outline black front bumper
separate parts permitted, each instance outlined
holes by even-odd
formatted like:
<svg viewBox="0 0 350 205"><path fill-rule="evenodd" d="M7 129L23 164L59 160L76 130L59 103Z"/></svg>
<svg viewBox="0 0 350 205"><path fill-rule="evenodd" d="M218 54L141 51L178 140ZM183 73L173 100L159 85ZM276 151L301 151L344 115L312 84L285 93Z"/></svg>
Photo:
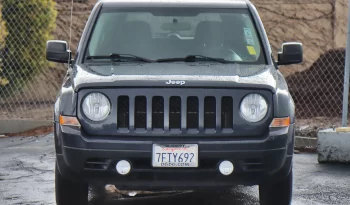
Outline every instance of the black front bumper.
<svg viewBox="0 0 350 205"><path fill-rule="evenodd" d="M140 137L99 137L87 136L77 128L61 127L56 124L56 143L57 161L60 173L65 177L75 180L82 180L91 183L115 184L118 188L125 189L169 190L231 187L237 185L255 185L263 183L276 181L288 175L291 168L294 142L294 125L290 126L287 134L275 135L268 133L264 138L252 140L232 138L188 137L184 138L176 137L157 137L144 139ZM162 144L199 144L199 168L152 168L152 147L153 143ZM132 171L126 176L122 176L117 173L115 166L119 160L128 160L132 165ZM234 164L235 170L230 176L223 176L218 169L218 164L224 160L229 160Z"/></svg>

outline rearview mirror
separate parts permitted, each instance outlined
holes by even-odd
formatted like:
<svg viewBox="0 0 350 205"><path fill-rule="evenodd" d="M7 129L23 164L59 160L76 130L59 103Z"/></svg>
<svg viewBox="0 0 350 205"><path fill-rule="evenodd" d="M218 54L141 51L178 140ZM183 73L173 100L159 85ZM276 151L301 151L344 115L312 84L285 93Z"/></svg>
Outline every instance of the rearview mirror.
<svg viewBox="0 0 350 205"><path fill-rule="evenodd" d="M71 59L71 51L68 50L67 42L66 41L50 40L51 41L47 41L46 50L46 59L49 61L61 63L70 63Z"/></svg>
<svg viewBox="0 0 350 205"><path fill-rule="evenodd" d="M187 23L182 23L176 22L178 23L164 23L161 27L162 30L169 31L186 31L191 30L191 24Z"/></svg>
<svg viewBox="0 0 350 205"><path fill-rule="evenodd" d="M283 65L298 64L302 62L303 62L303 47L301 43L294 42L290 42L288 43L284 43L283 42L281 51L278 54L278 60L277 65Z"/></svg>

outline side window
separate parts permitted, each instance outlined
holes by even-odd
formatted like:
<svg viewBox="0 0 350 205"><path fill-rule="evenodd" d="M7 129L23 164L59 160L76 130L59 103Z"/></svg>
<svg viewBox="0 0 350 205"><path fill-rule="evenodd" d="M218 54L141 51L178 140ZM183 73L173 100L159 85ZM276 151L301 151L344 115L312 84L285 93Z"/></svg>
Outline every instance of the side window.
<svg viewBox="0 0 350 205"><path fill-rule="evenodd" d="M99 43L105 40L105 33L103 32L106 22L109 16L108 14L104 14L100 16L95 26L93 34L91 38L89 49L89 54L92 55L96 55L98 48Z"/></svg>

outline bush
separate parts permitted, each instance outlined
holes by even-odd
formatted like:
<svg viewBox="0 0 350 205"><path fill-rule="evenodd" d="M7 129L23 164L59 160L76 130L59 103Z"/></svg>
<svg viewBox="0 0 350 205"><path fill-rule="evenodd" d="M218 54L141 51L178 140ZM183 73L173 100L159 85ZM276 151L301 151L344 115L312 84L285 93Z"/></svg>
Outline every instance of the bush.
<svg viewBox="0 0 350 205"><path fill-rule="evenodd" d="M2 65L1 50L1 48L2 50L4 46L4 42L6 35L7 37L7 31L5 23L6 22L2 20L2 15L1 8L2 8L0 4L0 73L2 72L2 68L1 70ZM1 78L0 76L0 87L8 84L8 80L5 78Z"/></svg>
<svg viewBox="0 0 350 205"><path fill-rule="evenodd" d="M4 46L4 42L6 35L7 37L7 32L6 28L5 21L2 20L2 14L1 10L2 8L0 4L0 48L1 50Z"/></svg>
<svg viewBox="0 0 350 205"><path fill-rule="evenodd" d="M2 87L8 84L10 82L5 78L1 78L0 76L0 87ZM1 74L2 70L0 67L0 72Z"/></svg>
<svg viewBox="0 0 350 205"><path fill-rule="evenodd" d="M15 0L2 0L3 4L2 13L8 31L8 35L5 39L5 47L3 53L3 70L2 75L0 72L0 78L5 78L9 81L7 85L0 88L0 96L10 95L12 90L19 90L34 76L40 71L48 67L48 62L46 61L45 54L46 41L51 39L51 34L55 27L57 12L55 8L55 2L52 0L25 0L21 1Z"/></svg>

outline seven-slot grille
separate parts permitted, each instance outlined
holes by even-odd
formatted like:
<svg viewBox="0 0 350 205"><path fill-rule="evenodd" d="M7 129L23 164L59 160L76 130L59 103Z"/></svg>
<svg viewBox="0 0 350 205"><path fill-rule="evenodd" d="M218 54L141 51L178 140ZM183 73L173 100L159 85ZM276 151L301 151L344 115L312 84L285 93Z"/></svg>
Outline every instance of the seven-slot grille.
<svg viewBox="0 0 350 205"><path fill-rule="evenodd" d="M132 97L128 96L119 96L117 102L117 125L119 129L136 130L143 130L164 131L197 133L203 131L209 133L213 133L222 131L229 132L233 130L233 101L232 97L226 96L204 96L206 97L189 96L185 97L175 96L166 97L162 96L136 96Z"/></svg>

